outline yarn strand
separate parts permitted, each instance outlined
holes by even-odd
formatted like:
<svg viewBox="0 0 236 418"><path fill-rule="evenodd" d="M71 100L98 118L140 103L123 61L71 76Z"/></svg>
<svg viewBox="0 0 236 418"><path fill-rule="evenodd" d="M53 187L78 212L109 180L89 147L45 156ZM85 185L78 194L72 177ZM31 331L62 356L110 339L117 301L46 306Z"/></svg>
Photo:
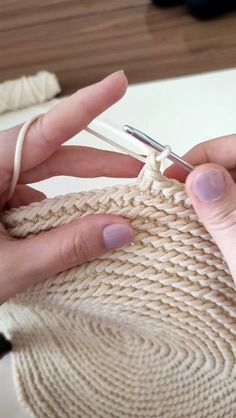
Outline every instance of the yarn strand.
<svg viewBox="0 0 236 418"><path fill-rule="evenodd" d="M20 130L16 143L14 159L13 172L13 174L10 186L8 193L7 200L9 200L12 196L14 192L17 183L19 179L20 173L23 146L26 135L27 132L29 128L34 121L39 118L39 115L35 115L37 116L34 116L25 123Z"/></svg>
<svg viewBox="0 0 236 418"><path fill-rule="evenodd" d="M13 174L7 198L8 201L12 196L16 186L19 179L21 163L22 155L23 145L25 138L27 132L32 123L42 115L35 115L24 124L21 129L17 138L14 159ZM127 147L119 144L112 140L106 137L102 134L87 126L84 130L96 137L120 150L121 152L125 153L142 162L146 163L149 157L150 156L144 156L137 153L131 150ZM158 162L163 160L168 157L171 151L170 146L166 146L162 153L159 154L152 152L149 154L154 156L155 161Z"/></svg>

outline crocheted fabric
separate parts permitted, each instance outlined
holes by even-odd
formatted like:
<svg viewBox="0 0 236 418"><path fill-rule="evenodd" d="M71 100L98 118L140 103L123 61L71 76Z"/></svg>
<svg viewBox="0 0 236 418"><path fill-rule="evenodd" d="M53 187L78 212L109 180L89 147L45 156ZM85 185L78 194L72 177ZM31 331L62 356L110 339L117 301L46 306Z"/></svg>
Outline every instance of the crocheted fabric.
<svg viewBox="0 0 236 418"><path fill-rule="evenodd" d="M184 418L236 418L236 296L233 281L218 249L196 216L182 185L161 175L158 165L151 156L135 184L55 198L4 213L1 220L13 236L22 238L72 221L82 216L98 213L118 214L130 219L136 231L136 238L134 244L100 257L93 261L71 269L36 285L13 299L2 307L2 321L13 342L15 379L20 398L34 417L41 418Z"/></svg>

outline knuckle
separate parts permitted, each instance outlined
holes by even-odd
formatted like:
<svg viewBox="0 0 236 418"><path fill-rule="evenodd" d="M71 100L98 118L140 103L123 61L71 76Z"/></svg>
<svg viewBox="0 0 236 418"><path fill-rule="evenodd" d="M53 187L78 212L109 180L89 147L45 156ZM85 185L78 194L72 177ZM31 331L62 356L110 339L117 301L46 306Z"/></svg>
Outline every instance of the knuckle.
<svg viewBox="0 0 236 418"><path fill-rule="evenodd" d="M53 144L48 135L47 130L45 124L45 115L42 115L37 121L37 125L39 125L35 128L38 128L38 132L40 132L40 135L42 140L42 144L44 143L47 149L51 150L53 153L55 150L55 148Z"/></svg>
<svg viewBox="0 0 236 418"><path fill-rule="evenodd" d="M1 283L2 281L10 278L16 276L16 272L14 260L16 259L16 253L15 249L12 244L13 244L13 240L8 240L4 239L6 240L2 240L0 247L1 256L0 259L0 279Z"/></svg>
<svg viewBox="0 0 236 418"><path fill-rule="evenodd" d="M75 232L71 239L62 239L60 246L60 260L63 268L68 268L72 266L80 264L89 259L90 253L90 249L88 245L87 241L83 233L79 232Z"/></svg>
<svg viewBox="0 0 236 418"><path fill-rule="evenodd" d="M92 120L93 119L96 112L95 106L94 105L89 103L84 99L80 98L80 103L79 103L81 111L82 111L83 116L83 120L86 121L86 124Z"/></svg>
<svg viewBox="0 0 236 418"><path fill-rule="evenodd" d="M221 207L217 209L217 212L213 213L211 213L209 218L208 221L208 225L210 226L211 230L213 230L217 232L224 231L229 231L235 228L236 228L236 208L232 207Z"/></svg>
<svg viewBox="0 0 236 418"><path fill-rule="evenodd" d="M48 178L49 178L55 175L54 165L51 162L50 158L44 161L45 173L47 177Z"/></svg>

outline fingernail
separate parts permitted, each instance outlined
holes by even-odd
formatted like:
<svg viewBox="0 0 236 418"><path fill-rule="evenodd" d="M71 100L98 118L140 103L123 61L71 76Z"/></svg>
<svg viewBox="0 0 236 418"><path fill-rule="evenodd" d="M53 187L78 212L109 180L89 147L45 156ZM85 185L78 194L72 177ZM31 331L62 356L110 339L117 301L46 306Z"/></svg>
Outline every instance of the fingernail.
<svg viewBox="0 0 236 418"><path fill-rule="evenodd" d="M120 74L125 75L125 73L123 69L116 71L111 75L119 74L122 75Z"/></svg>
<svg viewBox="0 0 236 418"><path fill-rule="evenodd" d="M125 72L124 74L124 70L119 70L117 71L116 71L106 76L105 79L107 79L111 77L111 78L116 74L123 74L124 76Z"/></svg>
<svg viewBox="0 0 236 418"><path fill-rule="evenodd" d="M103 231L103 238L104 244L107 249L112 249L119 248L126 244L130 243L133 239L134 237L134 233L132 228L128 224L118 223L106 226Z"/></svg>
<svg viewBox="0 0 236 418"><path fill-rule="evenodd" d="M209 170L197 175L194 179L191 186L193 192L199 200L205 202L209 202L217 200L223 196L225 192L226 187L226 183L225 178L223 174L220 170Z"/></svg>

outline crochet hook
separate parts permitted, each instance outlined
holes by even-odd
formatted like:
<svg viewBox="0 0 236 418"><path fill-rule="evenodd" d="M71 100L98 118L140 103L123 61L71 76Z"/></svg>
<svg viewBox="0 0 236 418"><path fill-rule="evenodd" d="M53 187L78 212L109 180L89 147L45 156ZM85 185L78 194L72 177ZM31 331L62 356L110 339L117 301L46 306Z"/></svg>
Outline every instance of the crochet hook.
<svg viewBox="0 0 236 418"><path fill-rule="evenodd" d="M164 146L146 134L139 130L128 125L124 125L123 128L124 131L139 140L143 143L150 146L155 149L161 152L165 150L165 146ZM175 163L185 169L189 172L191 172L194 168L193 166L185 161L180 157L178 155L171 151L168 157L171 161Z"/></svg>

